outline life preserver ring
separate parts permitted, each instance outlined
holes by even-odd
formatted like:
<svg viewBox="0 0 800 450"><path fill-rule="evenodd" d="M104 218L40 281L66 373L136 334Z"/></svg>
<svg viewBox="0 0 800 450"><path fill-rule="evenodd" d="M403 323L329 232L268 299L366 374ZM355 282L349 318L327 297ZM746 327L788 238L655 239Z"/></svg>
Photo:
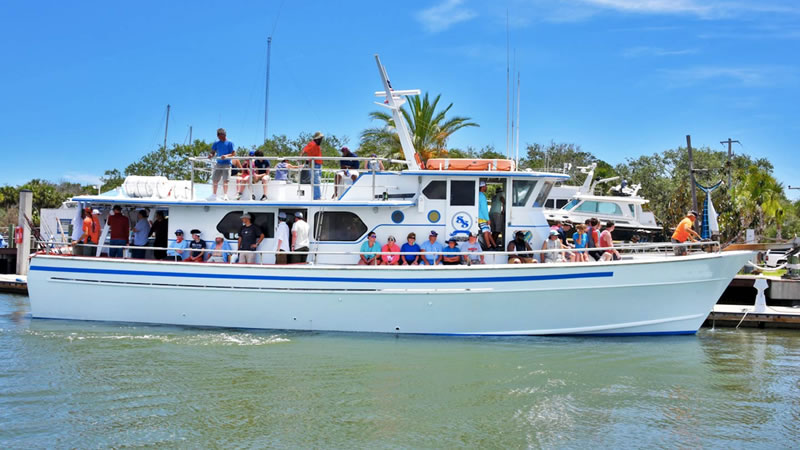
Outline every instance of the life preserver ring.
<svg viewBox="0 0 800 450"><path fill-rule="evenodd" d="M23 240L24 233L22 227L17 226L16 228L15 226L15 240L16 244L22 244Z"/></svg>

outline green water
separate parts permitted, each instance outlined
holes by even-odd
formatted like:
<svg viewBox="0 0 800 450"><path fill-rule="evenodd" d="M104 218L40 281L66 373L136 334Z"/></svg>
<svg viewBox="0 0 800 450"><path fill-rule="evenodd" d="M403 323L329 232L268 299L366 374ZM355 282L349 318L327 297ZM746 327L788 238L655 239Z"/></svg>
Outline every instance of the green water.
<svg viewBox="0 0 800 450"><path fill-rule="evenodd" d="M246 332L29 319L27 298L0 294L0 448L161 446L166 447L288 447L296 448L457 447L508 448L708 447L789 448L800 443L800 331L702 330L697 336L614 338L452 338L329 333Z"/></svg>

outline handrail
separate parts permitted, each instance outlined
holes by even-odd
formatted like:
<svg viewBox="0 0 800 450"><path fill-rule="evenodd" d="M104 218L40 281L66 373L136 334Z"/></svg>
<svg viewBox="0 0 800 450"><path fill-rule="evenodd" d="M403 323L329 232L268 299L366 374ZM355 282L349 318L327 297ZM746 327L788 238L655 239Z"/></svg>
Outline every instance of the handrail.
<svg viewBox="0 0 800 450"><path fill-rule="evenodd" d="M462 251L456 252L385 252L381 251L373 252L349 251L304 251L252 250L241 250L237 249L221 250L211 248L199 249L183 248L179 250L190 252L200 252L207 253L221 251L233 254L234 253L250 252L262 255L267 254L332 255L398 255L402 256L421 255L457 255L461 256L476 255L504 255L515 256L521 254L569 253L580 251L630 250L648 250L673 249L677 247L683 247L690 248L711 246L716 249L713 253L720 253L718 241L695 241L697 242L677 243L623 244L617 246L607 247L552 249L537 249L513 251L497 251L467 252ZM54 242L42 240L33 241L48 246L63 246L81 245L88 247L119 248L125 250L141 249L146 250L175 250L175 247L167 247L97 244L72 243Z"/></svg>

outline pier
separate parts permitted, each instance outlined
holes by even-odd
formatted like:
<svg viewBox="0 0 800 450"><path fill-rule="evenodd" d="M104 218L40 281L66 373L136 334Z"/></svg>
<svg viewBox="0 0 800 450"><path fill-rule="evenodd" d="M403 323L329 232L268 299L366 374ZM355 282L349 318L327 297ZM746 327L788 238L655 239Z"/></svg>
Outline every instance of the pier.
<svg viewBox="0 0 800 450"><path fill-rule="evenodd" d="M4 274L0 274L0 292L26 295L28 294L27 281L27 275Z"/></svg>

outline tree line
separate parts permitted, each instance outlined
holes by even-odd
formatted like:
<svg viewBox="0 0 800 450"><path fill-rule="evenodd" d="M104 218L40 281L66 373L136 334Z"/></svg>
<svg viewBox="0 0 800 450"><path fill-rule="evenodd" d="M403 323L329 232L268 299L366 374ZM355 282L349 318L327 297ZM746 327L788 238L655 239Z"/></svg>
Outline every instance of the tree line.
<svg viewBox="0 0 800 450"><path fill-rule="evenodd" d="M733 186L724 185L712 194L719 219L723 243L741 239L745 229L753 228L759 238L779 238L796 235L800 229L800 202L789 202L782 185L773 177L773 166L766 158L755 159L745 154L735 154L729 165L727 152L706 148L693 149L697 181L707 186L727 178L727 172L731 171ZM575 143L528 143L519 162L520 169L547 170L569 168L570 184L581 184L584 176L576 168L596 163L595 179L619 176L630 184L639 183L643 186L639 194L651 201L647 206L666 229L674 227L692 205L687 150L681 147L628 159L622 163L613 166ZM427 94L411 97L401 111L411 133L415 148L424 160L436 157L504 159L504 155L491 146L459 148L448 147L448 139L461 128L479 126L468 117L448 115L453 103L439 109L440 95L432 99ZM164 176L170 179L190 179L192 174L190 157L206 157L211 151L211 143L200 139L188 144L175 144L168 148L161 147L146 154L123 169L108 169L102 176L100 190L105 192L120 186L129 175ZM20 189L33 190L34 221L38 223L38 209L55 208L72 196L96 192L93 186L62 181L55 183L35 178L22 186L0 186L0 227L17 223L17 203ZM379 124L364 130L360 135L357 148L350 148L361 157L374 153L382 157L404 159L392 116L382 111L370 113L370 118ZM311 132L304 132L293 138L283 135L274 135L261 145L237 148L237 154L244 156L257 149L270 156L297 156L311 137ZM347 136L327 135L322 145L323 156L340 156L340 148L349 144ZM195 182L208 182L208 172L194 171ZM702 208L704 194L698 190L698 205ZM326 161L325 166L337 167L336 161Z"/></svg>

